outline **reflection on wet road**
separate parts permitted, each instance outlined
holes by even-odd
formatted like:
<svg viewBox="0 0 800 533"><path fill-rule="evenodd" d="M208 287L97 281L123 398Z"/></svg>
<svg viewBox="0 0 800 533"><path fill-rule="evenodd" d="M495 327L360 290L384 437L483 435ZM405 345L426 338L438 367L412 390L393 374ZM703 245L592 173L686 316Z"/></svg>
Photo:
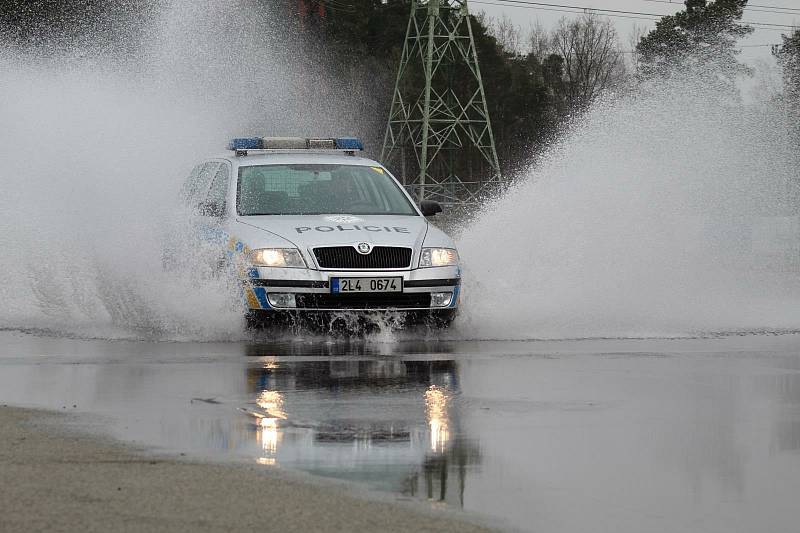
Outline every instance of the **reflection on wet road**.
<svg viewBox="0 0 800 533"><path fill-rule="evenodd" d="M353 479L386 490L444 500L448 499L447 481L453 467L461 469L462 486L454 494L463 494L463 470L474 461L468 443L452 438L457 430L457 415L450 401L458 392L457 364L452 360L367 360L332 359L321 361L272 361L247 367L245 371L248 404L238 409L250 417L257 447L250 452L257 453L259 464L292 466L320 475Z"/></svg>
<svg viewBox="0 0 800 533"><path fill-rule="evenodd" d="M800 478L800 337L751 337L696 340L520 342L339 342L312 340L267 344L211 344L118 342L51 339L9 332L0 334L0 402L100 414L112 436L165 450L221 460L251 461L267 468L289 468L355 482L372 488L498 517L504 524L534 531L796 531Z"/></svg>

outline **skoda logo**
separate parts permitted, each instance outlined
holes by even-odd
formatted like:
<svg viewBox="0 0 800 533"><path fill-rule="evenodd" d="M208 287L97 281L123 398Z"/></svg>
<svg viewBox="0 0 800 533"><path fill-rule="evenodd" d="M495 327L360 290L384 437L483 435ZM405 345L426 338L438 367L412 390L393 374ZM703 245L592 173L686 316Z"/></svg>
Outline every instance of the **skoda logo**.
<svg viewBox="0 0 800 533"><path fill-rule="evenodd" d="M368 243L362 242L357 245L357 249L360 254L365 255L369 254L371 252L372 246Z"/></svg>

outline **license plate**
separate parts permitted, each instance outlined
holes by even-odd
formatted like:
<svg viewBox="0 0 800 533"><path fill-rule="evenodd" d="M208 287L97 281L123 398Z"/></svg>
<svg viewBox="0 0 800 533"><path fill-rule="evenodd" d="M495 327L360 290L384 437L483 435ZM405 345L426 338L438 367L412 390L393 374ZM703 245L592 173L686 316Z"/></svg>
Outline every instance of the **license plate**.
<svg viewBox="0 0 800 533"><path fill-rule="evenodd" d="M369 277L343 278L331 278L331 292L335 294L350 293L402 292L403 288L402 277Z"/></svg>

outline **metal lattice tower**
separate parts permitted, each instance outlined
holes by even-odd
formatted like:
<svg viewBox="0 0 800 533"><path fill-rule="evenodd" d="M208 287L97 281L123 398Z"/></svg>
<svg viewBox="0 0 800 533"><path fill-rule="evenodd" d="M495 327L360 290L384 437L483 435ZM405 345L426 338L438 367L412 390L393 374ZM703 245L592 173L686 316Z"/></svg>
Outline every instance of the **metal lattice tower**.
<svg viewBox="0 0 800 533"><path fill-rule="evenodd" d="M500 185L501 176L466 0L413 0L382 151L382 159L398 171L404 184L420 199L429 199L452 205L473 202L479 194Z"/></svg>

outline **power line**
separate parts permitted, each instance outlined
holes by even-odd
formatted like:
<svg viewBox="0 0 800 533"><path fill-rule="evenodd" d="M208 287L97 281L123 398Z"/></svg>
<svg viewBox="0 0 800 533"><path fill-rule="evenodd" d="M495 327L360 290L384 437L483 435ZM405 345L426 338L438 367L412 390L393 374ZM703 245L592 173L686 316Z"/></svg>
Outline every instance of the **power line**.
<svg viewBox="0 0 800 533"><path fill-rule="evenodd" d="M571 10L565 9L552 8L531 6L519 5L509 5L493 2L481 0L470 0L470 4L478 4L517 8L530 9L541 11L560 12L578 14L593 11L590 9L584 9L575 7ZM609 14L608 17L631 19L652 21L657 20L651 17L628 16L624 15L617 15Z"/></svg>
<svg viewBox="0 0 800 533"><path fill-rule="evenodd" d="M558 8L568 8L586 11L590 11L614 14L621 14L639 16L655 17L660 18L667 16L672 16L672 14L668 14L641 12L600 8L588 6L579 6L539 2L528 0L498 0L496 1L517 4L536 6L542 6ZM766 23L758 22L742 21L743 24L753 24L788 28L793 29L798 26L793 25Z"/></svg>
<svg viewBox="0 0 800 533"><path fill-rule="evenodd" d="M800 26L796 25L779 24L760 22L742 21L742 24L754 25L758 25L783 28L794 30L800 29Z"/></svg>
<svg viewBox="0 0 800 533"><path fill-rule="evenodd" d="M544 6L554 8L567 8L576 9L584 11L594 11L599 12L621 14L641 16L651 16L661 17L666 16L661 14L637 12L622 10L617 10L591 7L587 6L578 6L558 4L545 3L526 0L497 0L499 1L517 4L521 4L535 6Z"/></svg>
<svg viewBox="0 0 800 533"><path fill-rule="evenodd" d="M649 20L657 20L666 16L673 16L668 14L661 14L609 9L586 6L581 6L536 2L528 0L497 0L493 2L482 0L473 0L472 3L501 6L506 7L514 7L538 10L555 11L559 11L571 13L580 13L599 12L610 17ZM784 29L796 30L798 27L794 25L769 23L748 21L741 21L741 23L753 26L757 29L771 29L775 30Z"/></svg>
<svg viewBox="0 0 800 533"><path fill-rule="evenodd" d="M744 8L746 10L771 13L788 14L796 13L800 14L800 8L783 7L771 5L753 4L749 4ZM682 0L681 2L666 0L639 0L646 2L665 4L677 6L685 4ZM778 10L776 11L769 11L771 10Z"/></svg>

